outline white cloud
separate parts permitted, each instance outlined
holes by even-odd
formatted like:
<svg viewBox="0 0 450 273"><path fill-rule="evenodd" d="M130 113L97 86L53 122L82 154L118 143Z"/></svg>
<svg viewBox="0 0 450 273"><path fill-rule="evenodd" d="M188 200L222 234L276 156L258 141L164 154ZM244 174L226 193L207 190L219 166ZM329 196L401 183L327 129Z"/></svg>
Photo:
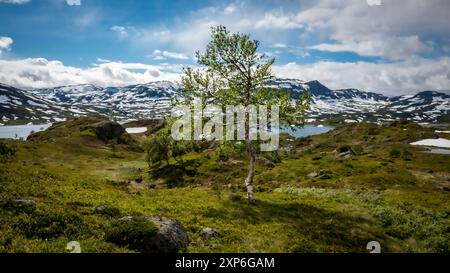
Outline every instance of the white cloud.
<svg viewBox="0 0 450 273"><path fill-rule="evenodd" d="M118 37L122 39L123 38L127 37L128 36L128 32L126 27L122 26L115 25L110 28L111 30L117 33Z"/></svg>
<svg viewBox="0 0 450 273"><path fill-rule="evenodd" d="M370 62L343 63L327 61L322 61L311 64L304 64L290 63L283 65L274 65L273 70L277 77L288 78L296 78L306 80L318 80L330 88L334 89L347 88L356 88L368 91L372 91L389 95L393 95L414 93L425 90L449 90L450 84L450 57L443 57L436 60L417 58L405 61L390 63L368 63Z"/></svg>
<svg viewBox="0 0 450 273"><path fill-rule="evenodd" d="M100 58L98 58L95 60L99 63L107 63L111 62L111 60Z"/></svg>
<svg viewBox="0 0 450 273"><path fill-rule="evenodd" d="M275 48L285 48L288 46L286 44L282 43L277 43L272 46Z"/></svg>
<svg viewBox="0 0 450 273"><path fill-rule="evenodd" d="M81 0L66 0L67 5L72 6L76 5L77 6L81 5Z"/></svg>
<svg viewBox="0 0 450 273"><path fill-rule="evenodd" d="M24 4L29 2L32 0L0 0L0 3L15 4Z"/></svg>
<svg viewBox="0 0 450 273"><path fill-rule="evenodd" d="M259 9L254 7L247 1L237 1L223 8L210 7L191 12L185 17L176 19L169 27L150 26L144 27L137 27L130 31L128 37L130 42L142 48L155 47L151 49L164 48L173 51L179 51L186 52L190 54L198 50L202 50L210 39L211 31L211 27L221 24L226 26L232 31L236 32L251 33L253 38L260 39L262 42L275 40L284 43L283 37L290 37L283 31L291 31L302 27L303 26L295 21L295 13L290 14L286 14L279 10L266 12L261 10L261 4L258 4ZM282 39L273 39L278 36Z"/></svg>
<svg viewBox="0 0 450 273"><path fill-rule="evenodd" d="M181 53L167 51L163 51L156 49L158 50L154 50L152 54L147 57L149 57L154 59L155 60L163 60L169 58L171 59L186 60L190 58L186 55Z"/></svg>
<svg viewBox="0 0 450 273"><path fill-rule="evenodd" d="M9 37L2 37L4 36L0 37L0 56L1 56L3 51L6 50L10 51L10 46L12 45L13 41L13 39Z"/></svg>
<svg viewBox="0 0 450 273"><path fill-rule="evenodd" d="M283 14L270 12L271 13L266 13L261 19L253 23L255 29L299 29L304 27L299 23L294 20L292 16L287 16Z"/></svg>
<svg viewBox="0 0 450 273"><path fill-rule="evenodd" d="M338 1L330 0L320 0L309 8L299 11L294 21L303 25L310 35L320 40L329 40L313 45L311 48L327 51L351 51L362 55L383 57L388 59L405 60L411 57L417 57L434 49L430 42L441 37L448 37L450 33L448 26L448 14L450 10L450 2L446 0L417 0L413 2L406 0L384 0L380 6L376 5L370 6L365 1L347 0Z"/></svg>
<svg viewBox="0 0 450 273"><path fill-rule="evenodd" d="M273 65L273 71L277 77L286 78L294 78L308 80L318 80L330 88L334 89L347 88L357 88L368 91L373 91L389 95L394 95L414 93L425 90L448 90L450 85L450 57L443 57L436 60L419 58L407 61L391 63L371 63L367 62L347 63L342 63L327 61L322 61L310 64L289 63L284 65ZM138 63L126 63L102 59L98 59L97 63L88 68L79 68L65 65L61 62L56 60L51 61L43 58L31 58L19 60L0 60L0 82L14 86L25 88L40 88L74 84L85 84L89 83L101 86L121 86L161 80L179 81L182 65L165 63L158 65L153 65Z"/></svg>
<svg viewBox="0 0 450 273"><path fill-rule="evenodd" d="M151 49L164 48L171 51L179 51L189 53L203 49L210 37L210 27L220 24L226 25L230 30L250 33L252 37L261 40L262 44L271 44L275 41L280 44L294 45L304 48L311 48L324 51L350 51L365 56L375 56L392 60L405 60L411 57L423 56L441 49L442 45L435 40L450 36L447 17L450 11L450 0L417 0L413 3L409 0L383 0L381 5L369 6L365 0L307 0L299 2L285 2L281 5L273 5L273 8L269 8L258 1L235 1L227 5L207 7L187 13L162 26L150 25L133 28L116 26L115 30L121 38L127 37L136 48Z"/></svg>
<svg viewBox="0 0 450 273"><path fill-rule="evenodd" d="M162 28L156 28L152 27L148 28L135 28L129 29L128 36L130 42L135 46L140 47L143 49L151 48L156 51L159 48L165 48L171 51L177 51L193 53L194 51L205 47L205 46L209 40L211 31L211 27L217 25L218 22L211 20L199 20L197 21L187 21L181 25L170 29Z"/></svg>
<svg viewBox="0 0 450 273"><path fill-rule="evenodd" d="M230 14L235 12L236 10L236 6L233 4L231 4L227 6L224 11L226 14Z"/></svg>
<svg viewBox="0 0 450 273"><path fill-rule="evenodd" d="M399 59L406 59L416 54L429 52L433 50L432 46L428 44L425 44L419 40L418 36L400 37L391 37L385 36L385 37L377 35L379 37L366 37L362 40L356 39L346 41L345 39L339 43L326 43L308 47L314 49L333 52L346 51L354 52L360 55L367 56L383 56L394 60Z"/></svg>
<svg viewBox="0 0 450 273"><path fill-rule="evenodd" d="M14 86L25 88L42 88L62 85L79 84L85 84L89 83L101 86L120 86L162 80L175 80L179 79L180 67L175 65L161 65L157 66L139 63L103 62L96 64L84 69L65 65L61 62L56 60L48 60L44 58L30 58L19 60L0 60L0 82Z"/></svg>

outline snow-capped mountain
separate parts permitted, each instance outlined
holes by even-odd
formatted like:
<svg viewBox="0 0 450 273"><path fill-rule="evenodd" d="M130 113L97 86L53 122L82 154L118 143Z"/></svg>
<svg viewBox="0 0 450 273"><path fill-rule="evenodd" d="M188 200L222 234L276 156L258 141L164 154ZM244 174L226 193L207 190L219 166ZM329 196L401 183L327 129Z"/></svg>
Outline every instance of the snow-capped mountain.
<svg viewBox="0 0 450 273"><path fill-rule="evenodd" d="M17 124L61 121L69 117L88 115L92 113L111 116L118 120L160 117L169 111L171 98L177 95L179 91L178 84L166 81L161 81L122 87L100 87L88 84L82 85L63 86L52 88L29 90L22 90L9 86L0 84L0 124ZM267 87L286 90L295 96L303 92L310 92L312 96L311 106L308 112L308 122L321 121L325 119L332 119L336 121L352 122L371 121L380 122L391 121L399 118L423 122L435 122L450 115L450 95L433 91L426 91L413 95L390 97L375 93L354 89L346 89L332 90L318 81L303 81L295 79L276 79L266 83Z"/></svg>
<svg viewBox="0 0 450 273"><path fill-rule="evenodd" d="M390 103L389 98L380 94L370 92L366 92L356 89L347 89L331 90L318 81L313 81L307 82L295 79L276 79L268 84L268 88L281 88L295 93L308 92L312 95L312 99L309 110L307 111L309 118L308 120L313 121L330 118L342 118L342 120L353 121L374 120L372 115ZM381 116L377 121L384 121Z"/></svg>
<svg viewBox="0 0 450 273"><path fill-rule="evenodd" d="M4 84L0 84L0 124L4 124L9 123L13 124L15 123L20 124L32 122L33 123L42 123L48 121L60 121L61 112L64 111L62 106L56 104L52 101L44 98Z"/></svg>
<svg viewBox="0 0 450 273"><path fill-rule="evenodd" d="M161 81L159 82L153 82L145 84L132 85L123 87L108 87L104 88L89 84L63 86L52 88L39 89L31 90L32 93L46 98L53 101L73 104L80 103L85 104L90 103L100 105L110 103L117 103L122 101L131 99L144 101L148 99L159 99L170 98L175 94L178 89L178 85L174 83L166 81Z"/></svg>
<svg viewBox="0 0 450 273"><path fill-rule="evenodd" d="M399 97L395 97L390 99L391 102L387 110L394 111L397 116L402 118L407 119L418 121L427 120L435 120L444 115L449 113L450 109L450 95L433 91L424 91L414 95L407 95Z"/></svg>
<svg viewBox="0 0 450 273"><path fill-rule="evenodd" d="M160 81L121 87L108 87L104 88L91 85L80 85L64 86L52 88L30 90L34 95L43 97L56 103L65 105L69 111L75 114L84 115L91 113L97 113L111 116L120 119L159 117L168 112L169 110L171 98L176 95L179 88L177 84L167 81Z"/></svg>

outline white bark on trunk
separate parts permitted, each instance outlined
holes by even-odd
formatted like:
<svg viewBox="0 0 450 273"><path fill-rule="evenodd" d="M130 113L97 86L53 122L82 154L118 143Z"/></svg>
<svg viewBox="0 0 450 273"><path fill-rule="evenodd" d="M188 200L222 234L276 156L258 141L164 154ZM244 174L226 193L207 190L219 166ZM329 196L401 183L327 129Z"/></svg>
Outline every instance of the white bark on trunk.
<svg viewBox="0 0 450 273"><path fill-rule="evenodd" d="M255 173L256 159L256 153L252 144L248 142L248 149L250 158L248 175L245 181L245 185L247 192L247 198L249 202L253 202L253 181Z"/></svg>

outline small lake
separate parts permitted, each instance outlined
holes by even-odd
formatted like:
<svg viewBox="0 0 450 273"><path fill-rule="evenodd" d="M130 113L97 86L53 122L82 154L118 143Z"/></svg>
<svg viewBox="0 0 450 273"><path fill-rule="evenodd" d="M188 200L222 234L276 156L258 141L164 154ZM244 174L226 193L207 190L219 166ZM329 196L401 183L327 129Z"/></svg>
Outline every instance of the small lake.
<svg viewBox="0 0 450 273"><path fill-rule="evenodd" d="M46 129L52 125L53 124L41 124L39 125L24 125L4 126L0 126L0 138L4 138L19 139L21 138L26 139L33 131L35 132L42 131Z"/></svg>
<svg viewBox="0 0 450 273"><path fill-rule="evenodd" d="M335 128L328 126L306 125L304 126L295 130L294 129L289 127L288 128L284 128L280 131L287 133L292 136L297 138L301 137L305 137L314 135L323 134Z"/></svg>
<svg viewBox="0 0 450 273"><path fill-rule="evenodd" d="M448 149L433 149L435 148L431 149L428 151L427 152L427 153L436 154L443 154L450 155L450 150Z"/></svg>

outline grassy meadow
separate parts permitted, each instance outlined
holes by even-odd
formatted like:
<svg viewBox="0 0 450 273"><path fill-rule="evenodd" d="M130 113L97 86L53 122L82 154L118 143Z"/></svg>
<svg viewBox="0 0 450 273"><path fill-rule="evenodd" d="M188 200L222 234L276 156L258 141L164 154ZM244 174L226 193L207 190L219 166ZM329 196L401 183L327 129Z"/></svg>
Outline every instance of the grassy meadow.
<svg viewBox="0 0 450 273"><path fill-rule="evenodd" d="M25 199L37 202L33 212L0 208L0 252L67 252L66 245L69 241L79 241L83 252L135 252L135 250L107 241L108 232L119 218L126 215L163 216L178 220L188 231L190 242L187 252L368 252L366 246L369 241L379 241L383 252L450 252L450 155L425 153L424 148L411 146L410 142L426 138L440 137L449 138L449 134L437 134L434 129L425 128L413 123L397 122L390 125L360 124L340 125L326 134L295 139L283 134L278 153L259 154L255 180L255 203L248 203L245 198L244 180L246 176L248 164L245 151L238 145L221 152L216 146L183 155L183 163L174 160L149 168L145 158L144 144L149 135L127 135L110 142L102 141L90 128L83 126L90 121L86 118L59 124L57 128L39 133L28 141L1 140L2 145L15 148L15 154L10 156L3 155L0 164L0 199ZM204 227L216 228L222 235L206 242L198 235ZM102 205L108 205L115 210L111 213L98 213L95 209Z"/></svg>

